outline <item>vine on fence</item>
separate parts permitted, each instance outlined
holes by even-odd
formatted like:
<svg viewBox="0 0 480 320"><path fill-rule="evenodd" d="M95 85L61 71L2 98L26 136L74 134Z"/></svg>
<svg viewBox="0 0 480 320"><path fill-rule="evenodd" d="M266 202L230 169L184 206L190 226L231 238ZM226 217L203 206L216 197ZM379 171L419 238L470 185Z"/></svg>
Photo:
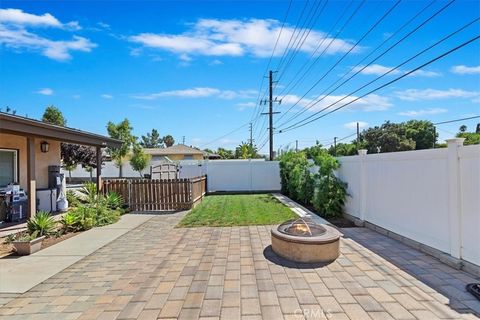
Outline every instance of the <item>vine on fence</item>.
<svg viewBox="0 0 480 320"><path fill-rule="evenodd" d="M280 169L282 188L282 192L291 198L306 205L313 205L320 215L326 217L334 217L342 215L342 208L345 202L347 185L337 177L335 176L335 172L340 166L338 160L326 152L320 152L313 157L313 163L319 167L318 172L314 173L311 171L313 166L308 160L305 152L300 152L288 151L280 157Z"/></svg>

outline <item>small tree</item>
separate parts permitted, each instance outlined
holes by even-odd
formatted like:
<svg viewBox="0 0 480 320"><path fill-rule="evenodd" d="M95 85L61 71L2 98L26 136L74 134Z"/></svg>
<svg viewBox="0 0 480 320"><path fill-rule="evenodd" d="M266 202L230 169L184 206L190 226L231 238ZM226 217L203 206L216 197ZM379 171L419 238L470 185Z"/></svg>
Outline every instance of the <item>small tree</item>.
<svg viewBox="0 0 480 320"><path fill-rule="evenodd" d="M67 121L66 120L62 113L59 109L52 105L51 105L46 108L42 117L42 121L48 123L57 125L62 126L66 126Z"/></svg>
<svg viewBox="0 0 480 320"><path fill-rule="evenodd" d="M173 137L174 136L168 135L167 135L163 137L163 141L166 147L170 147L174 145L175 141Z"/></svg>
<svg viewBox="0 0 480 320"><path fill-rule="evenodd" d="M141 147L142 146L136 145L133 148L133 153L130 159L130 164L135 171L139 172L141 178L142 176L143 178L143 172L147 167L150 161L151 157L150 155L145 153Z"/></svg>
<svg viewBox="0 0 480 320"><path fill-rule="evenodd" d="M117 124L110 122L107 125L107 130L110 136L111 137L123 141L122 145L118 148L108 148L107 151L111 157L115 164L119 169L119 177L123 176L123 172L122 167L126 157L135 141L136 141L136 137L131 134L133 129L130 125L128 119L124 119L123 121Z"/></svg>
<svg viewBox="0 0 480 320"><path fill-rule="evenodd" d="M140 143L141 146L145 148L159 148L163 147L163 138L161 138L157 130L156 129L152 129L151 133L147 133L147 135L145 136L141 136L142 141Z"/></svg>
<svg viewBox="0 0 480 320"><path fill-rule="evenodd" d="M226 149L222 148L218 148L217 153L221 158L222 159L233 159L235 157L233 151L231 150Z"/></svg>

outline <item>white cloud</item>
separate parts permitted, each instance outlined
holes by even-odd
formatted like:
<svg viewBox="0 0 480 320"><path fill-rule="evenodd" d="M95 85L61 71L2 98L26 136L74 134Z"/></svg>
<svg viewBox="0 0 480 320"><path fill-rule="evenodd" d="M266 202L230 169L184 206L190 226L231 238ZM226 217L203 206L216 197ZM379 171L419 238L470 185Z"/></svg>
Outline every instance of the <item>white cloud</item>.
<svg viewBox="0 0 480 320"><path fill-rule="evenodd" d="M367 122L359 121L357 122L351 122L344 124L344 127L350 129L356 129L358 123L360 129L368 127L368 123Z"/></svg>
<svg viewBox="0 0 480 320"><path fill-rule="evenodd" d="M410 101L427 100L447 99L452 98L473 98L479 96L480 92L468 91L460 89L455 89L451 88L446 90L428 89L418 90L420 89L408 89L403 91L399 91L395 92L396 96L402 100Z"/></svg>
<svg viewBox="0 0 480 320"><path fill-rule="evenodd" d="M449 110L441 108L428 108L430 109L412 110L403 112L399 112L398 115L400 115L410 117L416 117L426 115L433 115L438 114L445 113Z"/></svg>
<svg viewBox="0 0 480 320"><path fill-rule="evenodd" d="M354 102L352 101L358 98L357 96L350 96L346 98L344 95L338 95L322 96L314 100L303 98L297 105L301 107L309 107L308 111L314 112L322 110L329 111L351 102L352 103L344 107L344 110L378 111L383 111L389 109L392 105L389 98L374 94L371 94ZM295 95L287 95L282 100L282 104L294 104L301 98ZM309 106L313 102L318 100L322 100L312 107Z"/></svg>
<svg viewBox="0 0 480 320"><path fill-rule="evenodd" d="M56 18L49 13L46 13L42 15L37 15L24 12L19 9L8 8L10 9L0 9L0 20L2 24L11 24L19 26L47 27L62 28L77 30L81 29L77 21L73 21L66 23L62 23Z"/></svg>
<svg viewBox="0 0 480 320"><path fill-rule="evenodd" d="M78 22L74 21L66 23L62 23L51 14L37 15L30 14L17 9L0 9L0 44L10 49L20 52L23 50L38 52L47 57L54 60L63 61L71 59L71 51L78 51L89 52L98 45L86 38L74 35L68 40L54 40L27 30L27 28L50 27L59 28L69 30L76 30L80 29Z"/></svg>
<svg viewBox="0 0 480 320"><path fill-rule="evenodd" d="M54 94L54 91L50 88L45 88L41 89L35 92L38 94L50 96Z"/></svg>
<svg viewBox="0 0 480 320"><path fill-rule="evenodd" d="M113 95L107 94L102 94L101 97L105 99L113 99Z"/></svg>
<svg viewBox="0 0 480 320"><path fill-rule="evenodd" d="M355 67L353 71L358 71L364 68L360 73L362 74L369 75L382 75L390 70L392 67L383 66L378 64L372 64L374 65L366 66L361 66ZM389 73L392 74L397 74L401 72L399 70L395 70Z"/></svg>
<svg viewBox="0 0 480 320"><path fill-rule="evenodd" d="M238 108L238 110L242 111L246 109L255 107L257 104L254 102L244 102L240 103L237 103L236 105Z"/></svg>
<svg viewBox="0 0 480 320"><path fill-rule="evenodd" d="M216 59L212 61L211 60L210 65L222 65L223 63L223 62L217 59Z"/></svg>
<svg viewBox="0 0 480 320"><path fill-rule="evenodd" d="M141 33L127 38L132 42L137 43L145 47L164 50L177 54L216 56L242 56L248 53L258 57L269 57L271 53L281 29L281 22L268 19L231 20L201 19L194 24L190 24L191 28L186 32L179 34L169 34ZM331 42L325 53L330 54L348 51L353 44L346 40L329 38L322 42L322 40L326 35L322 32L312 30L300 49L301 51L312 54L320 42L323 46L319 48L319 53ZM277 56L282 55L295 29L290 26L284 26L275 52ZM352 51L359 52L358 47Z"/></svg>
<svg viewBox="0 0 480 320"><path fill-rule="evenodd" d="M215 97L228 100L240 98L251 98L258 92L254 90L241 90L237 91L229 90L221 90L216 88L204 87L195 87L197 88L183 89L179 90L163 91L156 93L146 94L142 94L134 95L133 98L147 100L153 100L164 97L198 98Z"/></svg>
<svg viewBox="0 0 480 320"><path fill-rule="evenodd" d="M359 66L354 68L353 71L357 72L359 70L361 74L370 75L376 75L380 76L385 74L389 71L395 67L384 66L377 64L373 64L368 66ZM432 71L422 70L421 69L409 75L410 76L436 77L441 75L440 73ZM399 69L396 69L387 74L391 75L395 75L407 72Z"/></svg>
<svg viewBox="0 0 480 320"><path fill-rule="evenodd" d="M424 70L419 69L419 70L416 71L410 74L409 76L413 76L430 77L437 77L443 75L440 73L432 71Z"/></svg>
<svg viewBox="0 0 480 320"><path fill-rule="evenodd" d="M457 65L459 66L454 66L451 68L451 72L458 74L480 74L480 66L471 66L471 67L463 65Z"/></svg>

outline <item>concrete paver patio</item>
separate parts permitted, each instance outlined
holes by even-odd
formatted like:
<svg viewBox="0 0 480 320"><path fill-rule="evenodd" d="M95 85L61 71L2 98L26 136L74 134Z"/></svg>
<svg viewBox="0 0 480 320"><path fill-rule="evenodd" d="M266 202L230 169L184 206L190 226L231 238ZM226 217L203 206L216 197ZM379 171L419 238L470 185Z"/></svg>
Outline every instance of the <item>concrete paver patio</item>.
<svg viewBox="0 0 480 320"><path fill-rule="evenodd" d="M364 319L476 319L480 312L480 303L464 290L465 283L479 281L468 274L449 267L425 254L370 230L363 228L342 229L345 235L341 245L342 256L333 263L326 266L293 264L274 255L270 248L270 226L173 229L184 213L155 216L146 223L127 233L23 294L11 295L0 295L0 319L152 319L161 318L198 319Z"/></svg>

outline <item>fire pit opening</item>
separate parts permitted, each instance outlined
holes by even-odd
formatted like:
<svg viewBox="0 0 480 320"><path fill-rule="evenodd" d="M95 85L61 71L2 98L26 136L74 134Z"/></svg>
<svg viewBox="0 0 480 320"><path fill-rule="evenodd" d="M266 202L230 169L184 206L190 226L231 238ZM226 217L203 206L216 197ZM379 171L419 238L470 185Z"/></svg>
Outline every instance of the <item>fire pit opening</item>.
<svg viewBox="0 0 480 320"><path fill-rule="evenodd" d="M324 224L320 224L308 218L298 218L300 219L286 221L275 228L271 229L272 247L273 251L278 255L284 258L298 262L308 263L325 262L330 262L335 260L339 255L339 241L341 234L334 228Z"/></svg>

